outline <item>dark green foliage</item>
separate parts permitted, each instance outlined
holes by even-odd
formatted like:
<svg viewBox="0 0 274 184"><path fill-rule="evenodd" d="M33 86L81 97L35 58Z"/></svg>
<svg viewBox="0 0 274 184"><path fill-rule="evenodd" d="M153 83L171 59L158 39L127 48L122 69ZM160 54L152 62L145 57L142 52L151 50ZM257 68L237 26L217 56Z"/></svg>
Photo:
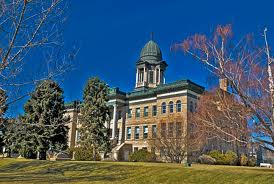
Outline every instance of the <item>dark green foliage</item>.
<svg viewBox="0 0 274 184"><path fill-rule="evenodd" d="M81 110L81 126L79 130L80 132L80 140L79 142L81 146L86 147L94 147L97 152L103 151L106 152L110 151L110 143L108 134L108 130L104 124L109 121L109 109L107 105L108 97L108 86L98 78L90 78L84 90L83 103ZM94 156L95 158L95 151Z"/></svg>
<svg viewBox="0 0 274 184"><path fill-rule="evenodd" d="M198 163L202 164L206 164L213 165L216 163L216 159L211 157L211 156L203 154L204 155L201 155L198 159Z"/></svg>
<svg viewBox="0 0 274 184"><path fill-rule="evenodd" d="M216 164L225 165L236 165L237 163L237 158L238 160L237 154L231 151L228 151L228 152L224 154L219 151L215 150L211 151L208 155L215 159L216 159Z"/></svg>
<svg viewBox="0 0 274 184"><path fill-rule="evenodd" d="M45 80L38 85L35 90L31 95L31 98L27 102L24 107L25 111L25 115L15 124L10 126L9 131L11 132L7 136L7 142L9 142L8 139L12 139L13 141L9 143L9 149L12 151L16 151L27 157L27 155L32 155L36 152L41 154L39 155L45 155L46 151L50 149L57 151L63 150L67 148L67 136L68 128L65 124L68 122L68 118L64 118L65 106L64 108L63 92L59 85L53 81L49 80Z"/></svg>
<svg viewBox="0 0 274 184"><path fill-rule="evenodd" d="M94 160L93 154L93 148L91 147L78 147L71 150L72 151L74 152L74 159L78 161L90 161ZM96 161L100 161L101 160L100 156L98 152L96 152L96 159L95 159Z"/></svg>
<svg viewBox="0 0 274 184"><path fill-rule="evenodd" d="M141 150L136 151L131 154L130 153L129 160L129 161L136 162L155 162L156 160L156 155L145 150L141 149Z"/></svg>

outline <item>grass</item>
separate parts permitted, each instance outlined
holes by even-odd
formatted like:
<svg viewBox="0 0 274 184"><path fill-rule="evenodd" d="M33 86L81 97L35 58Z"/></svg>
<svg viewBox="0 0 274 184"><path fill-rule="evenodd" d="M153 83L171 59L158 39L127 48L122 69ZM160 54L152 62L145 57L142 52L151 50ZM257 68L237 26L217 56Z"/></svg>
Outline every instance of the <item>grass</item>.
<svg viewBox="0 0 274 184"><path fill-rule="evenodd" d="M250 184L254 183L267 184L274 183L274 169L254 168L245 167L223 166L193 165L193 167L187 168L177 164L151 163L138 163L116 162L95 162L63 161L58 161L54 162L48 161L29 160L21 159L4 159L0 161L0 183L17 183L17 184L32 183L109 183L113 184L118 183L160 183L185 183L189 184L193 183L197 183L201 184L206 183L222 183L220 184L231 183L235 184L242 183L246 183Z"/></svg>

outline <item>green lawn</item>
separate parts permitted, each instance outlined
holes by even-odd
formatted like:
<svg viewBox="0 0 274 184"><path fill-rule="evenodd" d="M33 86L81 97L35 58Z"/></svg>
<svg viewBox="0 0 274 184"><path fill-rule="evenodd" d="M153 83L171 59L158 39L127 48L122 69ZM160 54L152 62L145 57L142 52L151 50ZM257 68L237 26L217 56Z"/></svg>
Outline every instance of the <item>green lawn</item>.
<svg viewBox="0 0 274 184"><path fill-rule="evenodd" d="M189 184L194 183L219 183L223 184L227 183L231 183L235 184L240 183L245 183L252 184L263 183L274 184L274 169L251 168L245 167L221 166L193 165L193 167L187 168L177 164L167 164L145 163L99 162L58 161L54 162L48 161L42 161L19 159L5 159L0 161L0 183L15 183L19 184L26 183L113 183L143 183L147 184L152 183L185 183Z"/></svg>

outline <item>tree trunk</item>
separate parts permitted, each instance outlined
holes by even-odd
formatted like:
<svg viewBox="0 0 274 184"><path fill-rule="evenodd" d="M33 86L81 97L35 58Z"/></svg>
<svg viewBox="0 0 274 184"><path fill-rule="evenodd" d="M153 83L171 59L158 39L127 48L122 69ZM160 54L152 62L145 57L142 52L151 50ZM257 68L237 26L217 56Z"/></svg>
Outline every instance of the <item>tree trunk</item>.
<svg viewBox="0 0 274 184"><path fill-rule="evenodd" d="M40 154L39 150L38 152L37 150L37 160L39 160Z"/></svg>
<svg viewBox="0 0 274 184"><path fill-rule="evenodd" d="M96 161L96 150L94 146L93 149L93 160Z"/></svg>

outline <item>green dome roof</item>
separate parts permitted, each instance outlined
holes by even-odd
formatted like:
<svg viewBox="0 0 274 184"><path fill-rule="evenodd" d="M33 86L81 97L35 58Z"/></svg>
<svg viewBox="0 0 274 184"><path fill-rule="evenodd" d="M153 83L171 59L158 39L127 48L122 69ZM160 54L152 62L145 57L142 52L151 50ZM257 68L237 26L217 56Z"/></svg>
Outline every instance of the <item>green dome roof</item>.
<svg viewBox="0 0 274 184"><path fill-rule="evenodd" d="M146 44L143 48L140 55L140 60L151 62L153 63L162 61L162 54L160 49L158 45L152 40L150 40L150 41L146 43Z"/></svg>

